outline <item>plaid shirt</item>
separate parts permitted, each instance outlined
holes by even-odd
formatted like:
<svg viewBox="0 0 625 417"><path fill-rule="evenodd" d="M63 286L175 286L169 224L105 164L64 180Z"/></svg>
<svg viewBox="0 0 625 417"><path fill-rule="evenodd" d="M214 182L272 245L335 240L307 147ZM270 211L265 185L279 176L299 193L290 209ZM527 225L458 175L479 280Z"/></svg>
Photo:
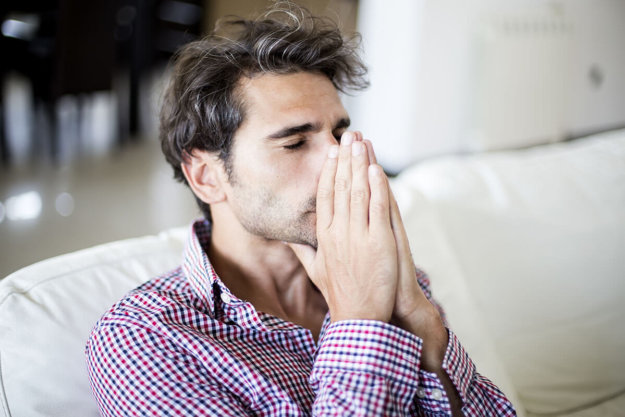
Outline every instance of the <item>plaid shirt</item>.
<svg viewBox="0 0 625 417"><path fill-rule="evenodd" d="M91 387L103 416L352 416L451 416L450 406L444 389L436 375L420 369L421 339L388 323L363 320L348 320L331 323L327 315L317 345L308 329L255 310L254 306L234 296L215 273L203 248L207 247L210 235L210 223L198 220L193 226L181 267L136 289L109 310L96 325L87 344L86 351ZM453 333L449 331L449 341L443 365L461 397L465 416L516 416L510 401L489 380L481 376ZM431 297L427 276L418 271L419 282L427 297Z"/></svg>

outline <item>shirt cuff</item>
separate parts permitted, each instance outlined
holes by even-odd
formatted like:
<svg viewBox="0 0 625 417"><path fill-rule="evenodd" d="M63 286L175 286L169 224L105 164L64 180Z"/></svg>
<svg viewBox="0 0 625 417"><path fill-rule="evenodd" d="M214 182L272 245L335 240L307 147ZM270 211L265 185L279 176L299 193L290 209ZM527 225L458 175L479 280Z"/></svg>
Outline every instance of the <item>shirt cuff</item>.
<svg viewBox="0 0 625 417"><path fill-rule="evenodd" d="M369 374L399 383L412 385L415 390L418 383L417 378L422 347L422 340L410 333L388 323L370 320L346 320L330 323L320 343L317 353L314 367L316 371L324 373L328 371L343 371Z"/></svg>
<svg viewBox="0 0 625 417"><path fill-rule="evenodd" d="M448 330L449 338L448 346L445 355L442 366L443 370L447 373L464 403L466 400L470 386L474 378L476 370L474 364L456 336L451 330Z"/></svg>
<svg viewBox="0 0 625 417"><path fill-rule="evenodd" d="M453 332L448 329L448 343L442 365L442 369L446 372L456 389L463 404L466 404L468 390L475 374L475 366ZM419 370L419 386L417 390L417 401L426 416L446 414L451 416L451 410L449 400L444 388L437 375L423 370Z"/></svg>

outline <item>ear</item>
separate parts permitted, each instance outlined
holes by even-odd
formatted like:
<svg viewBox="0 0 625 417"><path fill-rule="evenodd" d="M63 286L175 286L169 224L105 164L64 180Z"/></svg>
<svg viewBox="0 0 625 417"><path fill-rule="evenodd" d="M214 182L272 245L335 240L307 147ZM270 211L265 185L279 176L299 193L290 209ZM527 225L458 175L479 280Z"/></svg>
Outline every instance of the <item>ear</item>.
<svg viewBox="0 0 625 417"><path fill-rule="evenodd" d="M226 195L223 187L224 183L225 173L222 161L217 157L215 153L198 150L193 150L191 154L186 156L181 164L182 170L194 194L204 202L208 204L212 204L225 201Z"/></svg>

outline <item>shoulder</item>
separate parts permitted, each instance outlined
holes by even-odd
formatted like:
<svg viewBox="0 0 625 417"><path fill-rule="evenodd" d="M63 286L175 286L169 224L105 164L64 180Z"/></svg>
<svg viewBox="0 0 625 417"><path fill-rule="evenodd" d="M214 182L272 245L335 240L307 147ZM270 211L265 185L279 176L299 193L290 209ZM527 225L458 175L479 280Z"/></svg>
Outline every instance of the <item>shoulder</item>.
<svg viewBox="0 0 625 417"><path fill-rule="evenodd" d="M174 324L176 317L202 314L202 303L193 291L180 268L178 268L165 274L148 281L125 295L106 312L95 325L91 332L88 343L92 342L101 333L107 333L111 328L128 329L150 329L156 332L162 332L164 327Z"/></svg>
<svg viewBox="0 0 625 417"><path fill-rule="evenodd" d="M193 290L179 268L171 272L149 281L127 294L107 311L92 329L85 347L85 353L89 370L93 377L108 378L122 365L126 367L132 363L137 367L136 371L140 372L158 367L158 363L163 362L163 354L171 360L176 358L184 364L206 354L204 350L198 351L198 345L211 352L215 343L215 335L219 333L220 323L212 318L208 313L202 300ZM173 360L172 367L177 362Z"/></svg>

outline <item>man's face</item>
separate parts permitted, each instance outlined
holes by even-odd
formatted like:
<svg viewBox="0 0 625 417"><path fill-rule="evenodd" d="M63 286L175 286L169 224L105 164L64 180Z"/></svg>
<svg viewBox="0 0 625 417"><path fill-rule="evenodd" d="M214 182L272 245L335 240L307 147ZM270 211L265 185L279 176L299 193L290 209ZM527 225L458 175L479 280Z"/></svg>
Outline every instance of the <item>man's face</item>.
<svg viewBox="0 0 625 417"><path fill-rule="evenodd" d="M229 203L237 219L248 232L266 239L308 244L316 248L316 192L319 176L330 146L336 143L349 124L349 119L335 88L327 77L315 73L299 72L285 75L265 74L241 81L240 90L246 111L244 122L234 135L232 153L232 174L226 188Z"/></svg>

